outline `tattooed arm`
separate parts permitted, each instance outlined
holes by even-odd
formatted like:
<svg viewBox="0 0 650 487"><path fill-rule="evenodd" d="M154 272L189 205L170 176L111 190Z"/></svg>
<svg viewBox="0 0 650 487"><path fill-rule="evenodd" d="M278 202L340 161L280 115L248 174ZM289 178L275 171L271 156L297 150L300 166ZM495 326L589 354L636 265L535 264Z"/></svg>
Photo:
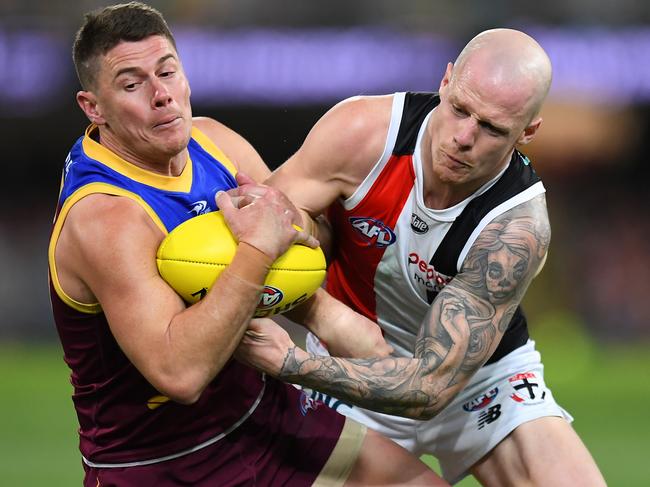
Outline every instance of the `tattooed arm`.
<svg viewBox="0 0 650 487"><path fill-rule="evenodd" d="M366 408L382 412L421 419L433 418L458 393L495 350L527 288L543 263L550 240L550 229L543 196L539 196L508 211L488 224L472 246L458 275L438 294L424 320L416 342L414 358L345 359L310 355L289 342L275 359L264 362L250 362L285 381L308 386Z"/></svg>

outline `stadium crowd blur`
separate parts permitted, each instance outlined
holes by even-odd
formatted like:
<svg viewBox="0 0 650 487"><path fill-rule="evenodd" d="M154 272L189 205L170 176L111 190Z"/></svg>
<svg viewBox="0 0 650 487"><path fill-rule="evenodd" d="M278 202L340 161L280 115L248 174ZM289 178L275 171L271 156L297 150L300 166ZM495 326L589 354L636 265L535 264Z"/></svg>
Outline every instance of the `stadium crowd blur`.
<svg viewBox="0 0 650 487"><path fill-rule="evenodd" d="M631 0L592 2L585 0L552 0L537 2L460 0L456 2L413 0L374 0L313 2L245 0L161 0L148 2L162 11L173 27L193 90L194 114L213 115L246 136L273 168L296 150L312 124L332 103L351 95L437 89L444 65L471 36L483 29L497 26L521 28L535 37L550 54L555 67L555 79L540 135L526 151L545 182L553 231L550 257L544 272L534 285L525 303L534 325L555 314L569 315L601 342L629 341L650 338L650 207L647 144L650 134L650 3ZM95 0L1 0L0 5L0 132L2 136L4 178L0 229L0 340L52 340L55 335L47 296L46 247L62 164L71 145L87 124L73 97L78 87L69 53L74 32L83 12L108 3Z"/></svg>

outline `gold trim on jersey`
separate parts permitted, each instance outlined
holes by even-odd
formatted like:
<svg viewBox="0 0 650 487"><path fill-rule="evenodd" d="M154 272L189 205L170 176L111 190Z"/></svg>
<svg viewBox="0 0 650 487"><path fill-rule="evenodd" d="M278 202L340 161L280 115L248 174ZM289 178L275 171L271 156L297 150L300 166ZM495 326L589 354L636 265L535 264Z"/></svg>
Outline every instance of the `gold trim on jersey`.
<svg viewBox="0 0 650 487"><path fill-rule="evenodd" d="M188 152L187 162L180 176L164 176L136 166L123 159L110 150L94 140L90 135L99 128L93 123L86 130L82 144L84 152L87 156L98 161L119 173L129 178L146 185L169 191L183 192L188 193L191 189L192 184L193 164ZM225 154L212 140L196 127L192 127L191 136L203 149L225 167L234 177L238 173L235 166Z"/></svg>
<svg viewBox="0 0 650 487"><path fill-rule="evenodd" d="M48 250L48 256L50 275L55 291L65 304L78 311L89 314L97 314L102 312L101 307L99 303L82 303L73 299L64 292L59 281L55 263L55 251L59 236L67 215L72 206L86 196L93 194L107 194L117 196L123 196L131 199L140 205L162 231L164 235L168 234L166 227L152 208L146 203L142 197L134 193L107 183L99 182L94 182L83 186L78 189L65 200L55 222Z"/></svg>
<svg viewBox="0 0 650 487"><path fill-rule="evenodd" d="M212 140L196 127L192 127L191 135L202 148L218 161L234 176L237 174L237 169L227 156L223 152Z"/></svg>
<svg viewBox="0 0 650 487"><path fill-rule="evenodd" d="M188 155L185 167L179 176L167 176L150 171L139 167L123 159L110 150L94 140L91 135L94 131L98 129L95 124L91 124L86 130L82 144L84 153L89 157L98 161L119 173L137 182L163 190L188 193L191 189L192 183L193 164L191 159Z"/></svg>

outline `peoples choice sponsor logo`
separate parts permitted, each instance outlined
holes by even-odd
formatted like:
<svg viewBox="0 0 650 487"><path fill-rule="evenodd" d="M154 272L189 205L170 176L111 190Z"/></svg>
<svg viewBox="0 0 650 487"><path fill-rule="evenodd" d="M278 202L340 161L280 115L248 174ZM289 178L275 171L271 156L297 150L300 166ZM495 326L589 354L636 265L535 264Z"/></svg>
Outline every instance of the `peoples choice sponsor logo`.
<svg viewBox="0 0 650 487"><path fill-rule="evenodd" d="M397 238L393 230L381 221L373 218L365 217L350 217L349 220L353 228L368 242L368 246L374 246L380 248L384 248L395 243Z"/></svg>
<svg viewBox="0 0 650 487"><path fill-rule="evenodd" d="M429 231L429 227L427 223L416 215L415 213L412 213L411 220L411 227L414 232L418 234L425 234Z"/></svg>
<svg viewBox="0 0 650 487"><path fill-rule="evenodd" d="M498 388L494 388L486 393L471 400L463 404L463 409L468 412L472 412L480 410L489 405L494 399L498 393Z"/></svg>
<svg viewBox="0 0 650 487"><path fill-rule="evenodd" d="M415 251L408 254L408 266L410 270L412 265L414 268L412 278L415 283L426 287L428 291L439 292L452 278L444 275L436 271L434 267L421 257Z"/></svg>
<svg viewBox="0 0 650 487"><path fill-rule="evenodd" d="M257 308L262 310L271 308L281 302L284 296L283 292L279 289L268 285L265 286L260 298Z"/></svg>
<svg viewBox="0 0 650 487"><path fill-rule="evenodd" d="M206 200L200 200L193 202L190 206L190 210L186 213L193 213L197 216L203 214L208 213L211 211Z"/></svg>
<svg viewBox="0 0 650 487"><path fill-rule="evenodd" d="M509 378L508 380L513 389L513 392L510 396L511 399L518 403L525 405L532 405L541 403L545 400L546 392L545 388L540 385L540 381L533 372L526 372L517 374Z"/></svg>

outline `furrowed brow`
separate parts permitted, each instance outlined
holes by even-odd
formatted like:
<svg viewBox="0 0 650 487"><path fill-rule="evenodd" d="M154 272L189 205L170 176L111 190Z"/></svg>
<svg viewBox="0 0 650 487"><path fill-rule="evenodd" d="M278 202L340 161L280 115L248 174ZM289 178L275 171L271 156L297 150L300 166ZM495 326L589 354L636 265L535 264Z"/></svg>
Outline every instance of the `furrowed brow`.
<svg viewBox="0 0 650 487"><path fill-rule="evenodd" d="M133 74L142 71L142 69L134 66L129 66L131 67L126 67L119 70L116 72L114 79L116 79L122 75L127 74ZM174 54L170 53L159 58L156 64L159 66L169 59L175 59Z"/></svg>

